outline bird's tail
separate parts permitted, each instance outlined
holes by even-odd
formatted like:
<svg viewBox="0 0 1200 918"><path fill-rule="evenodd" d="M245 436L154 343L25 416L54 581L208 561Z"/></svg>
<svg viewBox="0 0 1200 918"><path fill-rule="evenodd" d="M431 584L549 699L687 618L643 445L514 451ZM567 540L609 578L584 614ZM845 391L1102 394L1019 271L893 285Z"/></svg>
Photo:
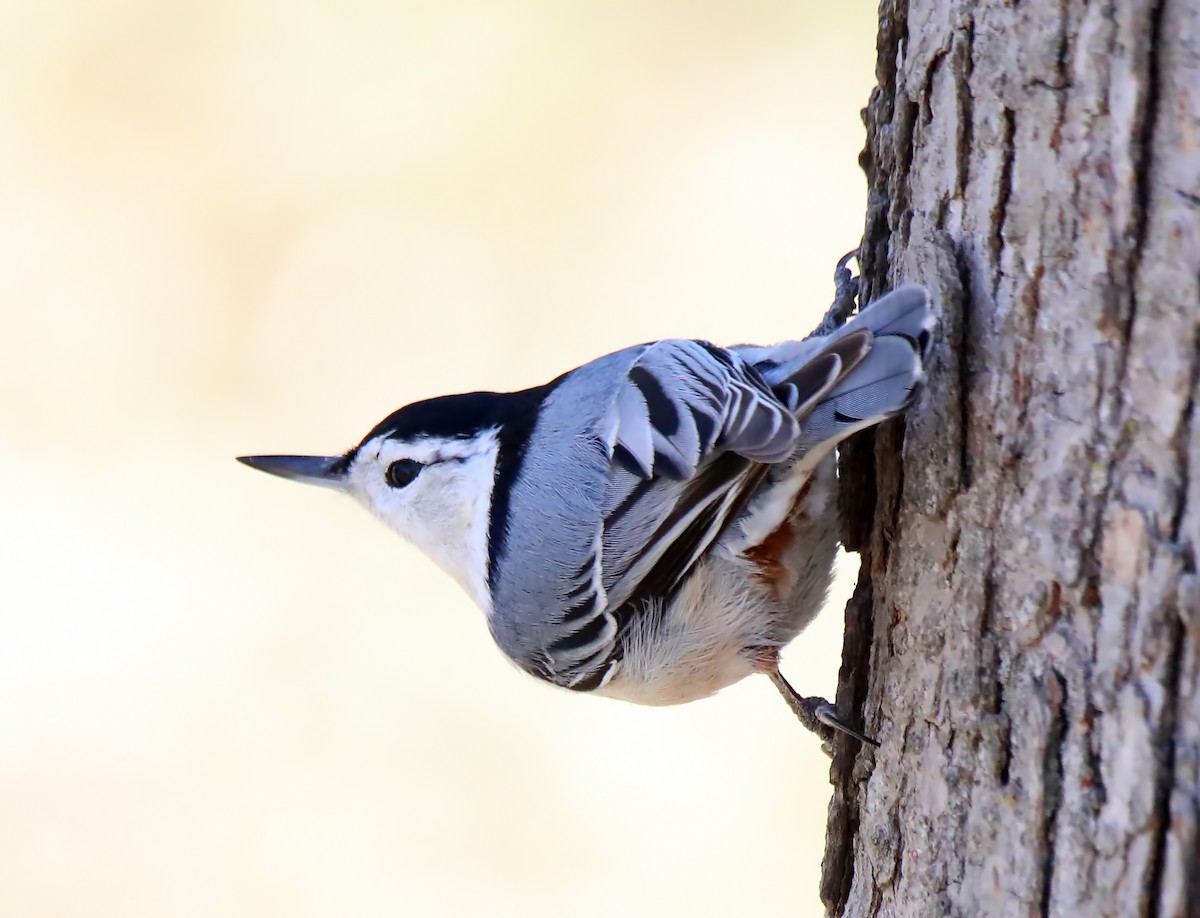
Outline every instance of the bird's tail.
<svg viewBox="0 0 1200 918"><path fill-rule="evenodd" d="M802 429L796 453L816 452L818 458L851 434L903 412L917 396L924 377L923 366L934 321L927 289L917 284L906 284L878 299L832 334L760 349L743 353L780 397L795 410ZM823 378L821 385L812 387L813 374Z"/></svg>

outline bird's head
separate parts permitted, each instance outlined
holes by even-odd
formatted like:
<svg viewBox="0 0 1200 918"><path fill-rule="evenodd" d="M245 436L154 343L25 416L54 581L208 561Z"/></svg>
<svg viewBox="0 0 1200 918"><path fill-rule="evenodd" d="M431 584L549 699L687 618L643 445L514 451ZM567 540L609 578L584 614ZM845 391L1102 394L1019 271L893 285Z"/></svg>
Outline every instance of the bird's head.
<svg viewBox="0 0 1200 918"><path fill-rule="evenodd" d="M347 493L433 559L462 586L485 611L491 610L487 585L491 505L506 406L511 396L495 393L470 393L426 400L408 405L386 418L366 435L359 445L340 456L307 456L275 455L238 457L244 464L286 479L332 488Z"/></svg>

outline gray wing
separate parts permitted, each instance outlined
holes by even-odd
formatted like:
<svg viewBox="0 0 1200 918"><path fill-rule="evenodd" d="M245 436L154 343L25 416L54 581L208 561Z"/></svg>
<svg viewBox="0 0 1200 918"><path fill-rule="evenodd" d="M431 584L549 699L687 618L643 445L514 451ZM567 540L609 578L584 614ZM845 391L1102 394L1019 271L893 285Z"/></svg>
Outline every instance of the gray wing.
<svg viewBox="0 0 1200 918"><path fill-rule="evenodd" d="M586 563L577 570L566 594L569 604L550 632L553 636L531 668L536 674L567 687L588 691L601 685L619 654L619 637L625 618L659 609L754 493L769 465L791 457L801 432L797 417L835 383L844 367L844 355L830 353L815 358L793 375L778 396L752 367L736 354L699 341L667 340L646 347L629 368L595 434L609 457L601 510Z"/></svg>
<svg viewBox="0 0 1200 918"><path fill-rule="evenodd" d="M696 341L669 340L649 347L632 367L618 393L603 436L612 457L602 510L601 577L611 607L622 603L636 591L645 574L692 524L706 516L713 517L688 557L679 559L674 580L681 579L721 528L735 494L755 464L780 462L790 455L800 432L796 418L754 370L730 352ZM733 454L725 462L715 462L723 454Z"/></svg>

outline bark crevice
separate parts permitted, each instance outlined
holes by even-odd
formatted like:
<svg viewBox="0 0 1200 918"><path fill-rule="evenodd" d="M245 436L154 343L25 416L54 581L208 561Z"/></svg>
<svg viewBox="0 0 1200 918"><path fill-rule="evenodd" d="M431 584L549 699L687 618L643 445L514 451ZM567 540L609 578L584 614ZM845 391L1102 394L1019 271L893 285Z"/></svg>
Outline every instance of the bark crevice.
<svg viewBox="0 0 1200 918"><path fill-rule="evenodd" d="M1050 710L1050 721L1043 756L1042 842L1044 854L1041 880L1040 909L1042 915L1049 916L1051 912L1059 815L1063 801L1064 763L1064 743L1069 727L1068 714L1068 683L1061 673L1052 670L1045 688L1045 698Z"/></svg>
<svg viewBox="0 0 1200 918"><path fill-rule="evenodd" d="M1171 823L1171 795L1176 783L1176 749L1175 736L1178 700L1184 688L1182 684L1182 656L1184 647L1182 619L1177 615L1170 624L1169 645L1172 649L1168 658L1166 680L1169 690L1166 696L1154 751L1155 759L1161 764L1156 768L1152 823L1152 849L1144 894L1149 918L1160 918L1159 904L1162 895L1168 834Z"/></svg>

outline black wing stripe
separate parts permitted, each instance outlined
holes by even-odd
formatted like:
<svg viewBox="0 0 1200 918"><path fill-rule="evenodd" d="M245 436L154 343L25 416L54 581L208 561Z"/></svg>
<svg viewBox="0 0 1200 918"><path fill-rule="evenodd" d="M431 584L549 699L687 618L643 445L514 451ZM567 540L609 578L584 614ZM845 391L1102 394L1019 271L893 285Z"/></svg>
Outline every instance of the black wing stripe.
<svg viewBox="0 0 1200 918"><path fill-rule="evenodd" d="M659 475L676 480L681 480L687 477L685 469L677 462L677 457L669 456L662 452L656 451L654 465L654 474Z"/></svg>
<svg viewBox="0 0 1200 918"><path fill-rule="evenodd" d="M596 562L596 554L592 552L578 569L574 573L572 579L585 578L590 581Z"/></svg>
<svg viewBox="0 0 1200 918"><path fill-rule="evenodd" d="M637 505L639 501L653 486L653 480L645 480L637 483L628 494L606 519L604 523L607 530L615 526L630 509Z"/></svg>
<svg viewBox="0 0 1200 918"><path fill-rule="evenodd" d="M618 467L639 478L648 479L652 476L653 470L642 465L628 448L618 441L613 451L613 461Z"/></svg>
<svg viewBox="0 0 1200 918"><path fill-rule="evenodd" d="M581 628L571 634L557 640L551 646L551 655L556 657L560 655L566 655L584 648L598 641L602 636L609 622L609 616L602 614L595 616Z"/></svg>
<svg viewBox="0 0 1200 918"><path fill-rule="evenodd" d="M600 687L608 673L614 660L610 658L606 663L599 666L591 673L577 681L565 683L565 687L573 691L586 692L594 691Z"/></svg>
<svg viewBox="0 0 1200 918"><path fill-rule="evenodd" d="M589 617L595 612L597 603L597 596L593 593L585 598L583 601L567 609L563 617L563 622L570 622Z"/></svg>
<svg viewBox="0 0 1200 918"><path fill-rule="evenodd" d="M590 577L574 588L565 595L564 599L569 601L578 598L591 590L593 585Z"/></svg>
<svg viewBox="0 0 1200 918"><path fill-rule="evenodd" d="M716 346L707 341L698 341L697 343L713 358L728 369L735 369L735 365L732 356L728 350Z"/></svg>
<svg viewBox="0 0 1200 918"><path fill-rule="evenodd" d="M702 454L707 453L712 447L715 439L716 429L716 419L711 415L702 411L693 412L693 420L700 442L700 449Z"/></svg>
<svg viewBox="0 0 1200 918"><path fill-rule="evenodd" d="M648 369L636 364L629 372L630 380L637 386L646 402L651 423L655 428L667 437L674 435L679 429L680 418L677 408L667 395L661 384Z"/></svg>

